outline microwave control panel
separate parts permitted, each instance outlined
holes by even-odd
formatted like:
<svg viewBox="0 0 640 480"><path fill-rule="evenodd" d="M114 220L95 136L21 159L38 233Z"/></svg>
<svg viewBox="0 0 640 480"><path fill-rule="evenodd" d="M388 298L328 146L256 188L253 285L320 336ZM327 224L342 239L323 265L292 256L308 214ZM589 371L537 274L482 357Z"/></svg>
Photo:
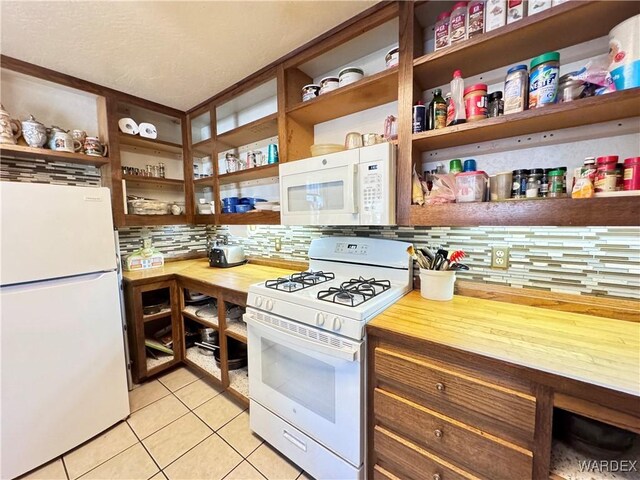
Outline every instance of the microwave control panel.
<svg viewBox="0 0 640 480"><path fill-rule="evenodd" d="M360 160L358 167L360 204L359 211L361 216L360 223L364 225L387 225L395 223L395 151L391 151L386 144L386 151L371 150L369 158L363 154L368 149L362 149Z"/></svg>

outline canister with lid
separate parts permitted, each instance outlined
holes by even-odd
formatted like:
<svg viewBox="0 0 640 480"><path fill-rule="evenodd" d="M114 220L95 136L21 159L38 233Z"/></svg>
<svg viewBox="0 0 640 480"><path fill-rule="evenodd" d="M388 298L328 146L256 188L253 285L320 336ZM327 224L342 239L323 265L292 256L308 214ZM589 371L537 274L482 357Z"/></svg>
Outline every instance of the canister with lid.
<svg viewBox="0 0 640 480"><path fill-rule="evenodd" d="M504 95L504 114L516 113L526 110L528 105L528 89L529 79L528 70L526 65L518 65L509 69L505 78Z"/></svg>
<svg viewBox="0 0 640 480"><path fill-rule="evenodd" d="M530 64L529 87L529 109L539 108L556 103L557 99L559 80L559 66L560 54L557 52L548 52L533 59Z"/></svg>
<svg viewBox="0 0 640 480"><path fill-rule="evenodd" d="M450 12L442 12L437 18L434 31L435 51L439 50L448 46L449 44Z"/></svg>
<svg viewBox="0 0 640 480"><path fill-rule="evenodd" d="M342 69L339 73L339 86L342 87L354 83L358 81L364 77L364 72L361 68L355 67L349 67Z"/></svg>
<svg viewBox="0 0 640 480"><path fill-rule="evenodd" d="M614 191L616 190L616 169L619 156L610 156L597 157L596 161L597 171L594 184L595 188L595 192Z"/></svg>
<svg viewBox="0 0 640 480"><path fill-rule="evenodd" d="M464 89L464 98L467 121L470 122L481 120L487 118L488 109L487 106L487 84L475 84Z"/></svg>
<svg viewBox="0 0 640 480"><path fill-rule="evenodd" d="M524 169L513 170L512 175L513 180L512 197L515 198L522 198L526 196L526 190L529 171L530 170Z"/></svg>
<svg viewBox="0 0 640 480"><path fill-rule="evenodd" d="M504 114L504 103L502 99L503 95L501 91L498 91L488 95L488 117L496 117L500 116Z"/></svg>
<svg viewBox="0 0 640 480"><path fill-rule="evenodd" d="M450 19L449 30L449 44L452 45L468 38L467 35L467 1L463 1L455 4L452 10Z"/></svg>
<svg viewBox="0 0 640 480"><path fill-rule="evenodd" d="M311 100L319 95L320 91L320 86L316 84L308 84L310 85L305 85L302 89L302 98L303 102L306 101Z"/></svg>
<svg viewBox="0 0 640 480"><path fill-rule="evenodd" d="M624 190L640 190L640 157L632 157L624 160Z"/></svg>
<svg viewBox="0 0 640 480"><path fill-rule="evenodd" d="M398 65L399 61L399 47L395 47L391 49L390 49L385 56L385 62L386 68L391 68Z"/></svg>
<svg viewBox="0 0 640 480"><path fill-rule="evenodd" d="M485 32L485 0L473 0L469 3L468 12L468 38L472 38Z"/></svg>
<svg viewBox="0 0 640 480"><path fill-rule="evenodd" d="M549 184L549 188L548 197L564 197L566 191L564 187L564 180L565 172L559 169L555 169L548 172Z"/></svg>
<svg viewBox="0 0 640 480"><path fill-rule="evenodd" d="M340 87L338 77L324 77L320 82L320 88L319 95L322 95L331 91L335 90Z"/></svg>

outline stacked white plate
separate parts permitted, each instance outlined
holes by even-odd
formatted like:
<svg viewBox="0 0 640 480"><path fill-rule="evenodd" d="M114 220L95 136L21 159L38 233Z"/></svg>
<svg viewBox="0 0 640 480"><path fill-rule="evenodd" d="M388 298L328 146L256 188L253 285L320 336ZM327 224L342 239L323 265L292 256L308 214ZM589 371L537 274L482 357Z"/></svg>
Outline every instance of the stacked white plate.
<svg viewBox="0 0 640 480"><path fill-rule="evenodd" d="M279 202L256 202L254 206L256 210L267 211L271 211L276 209L276 207L279 211L280 206Z"/></svg>

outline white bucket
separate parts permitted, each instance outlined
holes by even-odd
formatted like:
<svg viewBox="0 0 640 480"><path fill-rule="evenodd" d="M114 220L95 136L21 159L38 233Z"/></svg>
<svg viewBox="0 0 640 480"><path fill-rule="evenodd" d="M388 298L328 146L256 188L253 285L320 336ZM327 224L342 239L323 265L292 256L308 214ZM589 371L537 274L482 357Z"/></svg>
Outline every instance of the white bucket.
<svg viewBox="0 0 640 480"><path fill-rule="evenodd" d="M609 59L610 63L609 70L617 90L629 89L631 88L640 87L640 14L626 20L615 27L610 31L609 38Z"/></svg>
<svg viewBox="0 0 640 480"><path fill-rule="evenodd" d="M422 269L420 272L421 286L421 295L427 299L441 301L447 301L453 299L455 279L455 271L449 270L440 271L434 270L426 270Z"/></svg>

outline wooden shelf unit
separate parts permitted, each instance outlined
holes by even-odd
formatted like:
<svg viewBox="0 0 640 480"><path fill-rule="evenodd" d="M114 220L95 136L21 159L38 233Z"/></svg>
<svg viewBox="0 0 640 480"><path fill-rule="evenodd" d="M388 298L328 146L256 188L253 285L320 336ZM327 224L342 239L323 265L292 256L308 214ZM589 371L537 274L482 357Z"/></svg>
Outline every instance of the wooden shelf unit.
<svg viewBox="0 0 640 480"><path fill-rule="evenodd" d="M295 104L287 109L287 116L301 124L310 125L318 124L395 101L398 97L398 68L394 67L366 77L352 84L337 89L308 101Z"/></svg>
<svg viewBox="0 0 640 480"><path fill-rule="evenodd" d="M125 214L124 217L126 226L143 226L166 225L183 225L189 223L188 216L184 214L178 215L166 214L168 215L143 215Z"/></svg>
<svg viewBox="0 0 640 480"><path fill-rule="evenodd" d="M48 161L73 163L97 166L97 167L109 164L110 160L109 157L102 157L87 155L83 153L72 153L52 150L41 148L37 148L20 145L2 144L0 147L0 157L5 158L32 159L43 159Z"/></svg>
<svg viewBox="0 0 640 480"><path fill-rule="evenodd" d="M214 140L210 138L196 143L192 144L192 150L194 154L198 154L203 156L207 156L212 155L212 152L214 144Z"/></svg>
<svg viewBox="0 0 640 480"><path fill-rule="evenodd" d="M123 178L128 184L135 185L142 187L146 186L149 187L155 187L182 190L184 189L185 180L154 177L132 175L123 175Z"/></svg>
<svg viewBox="0 0 640 480"><path fill-rule="evenodd" d="M516 136L580 126L632 117L640 115L640 88L636 88L568 102L551 105L540 108L463 124L419 133L413 135L413 146L420 151L434 150Z"/></svg>
<svg viewBox="0 0 640 480"><path fill-rule="evenodd" d="M218 215L217 224L224 225L280 225L280 212L270 211L263 211L253 210L246 213L231 213L227 214L225 213Z"/></svg>
<svg viewBox="0 0 640 480"><path fill-rule="evenodd" d="M274 113L226 132L217 135L218 151L222 151L243 146L278 135L278 114Z"/></svg>
<svg viewBox="0 0 640 480"><path fill-rule="evenodd" d="M121 145L140 148L148 150L161 152L178 155L183 155L183 147L179 144L160 140L141 137L137 135L132 135L120 132L118 138Z"/></svg>
<svg viewBox="0 0 640 480"><path fill-rule="evenodd" d="M252 168L239 171L219 175L218 180L221 185L224 184L236 183L253 180L271 177L279 175L279 164L271 164Z"/></svg>
<svg viewBox="0 0 640 480"><path fill-rule="evenodd" d="M415 59L414 64L414 78L424 91L448 83L451 79L454 70L461 69L464 77L466 78L536 56L549 51L553 51L607 35L612 28L624 20L640 12L637 2L617 2L597 1L570 1L492 31Z"/></svg>

